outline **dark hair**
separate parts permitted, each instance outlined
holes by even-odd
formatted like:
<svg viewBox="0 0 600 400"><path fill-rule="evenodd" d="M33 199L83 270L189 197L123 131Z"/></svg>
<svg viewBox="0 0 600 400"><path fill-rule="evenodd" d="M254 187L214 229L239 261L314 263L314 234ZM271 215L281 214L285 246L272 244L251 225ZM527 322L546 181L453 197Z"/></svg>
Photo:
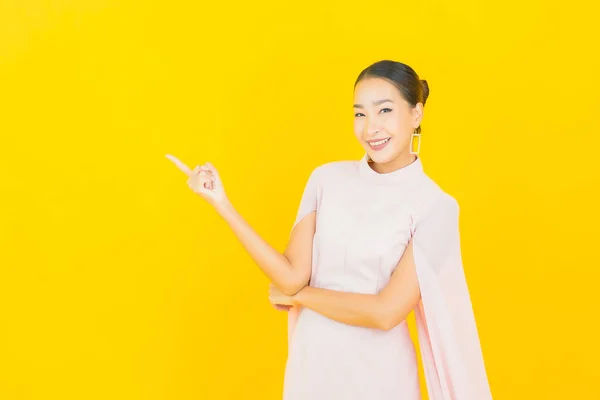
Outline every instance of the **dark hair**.
<svg viewBox="0 0 600 400"><path fill-rule="evenodd" d="M388 60L382 60L370 65L361 72L355 82L354 87L362 80L368 78L381 78L390 82L398 89L405 100L414 107L420 101L424 106L429 95L429 87L426 80L421 80L416 72L409 66L400 62ZM419 125L416 132L421 133L421 128Z"/></svg>

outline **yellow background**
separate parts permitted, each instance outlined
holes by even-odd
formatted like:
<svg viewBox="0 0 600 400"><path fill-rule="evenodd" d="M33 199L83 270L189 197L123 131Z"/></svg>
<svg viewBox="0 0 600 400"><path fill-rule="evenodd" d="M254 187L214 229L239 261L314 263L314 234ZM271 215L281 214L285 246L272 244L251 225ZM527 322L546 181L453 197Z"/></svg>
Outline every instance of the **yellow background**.
<svg viewBox="0 0 600 400"><path fill-rule="evenodd" d="M210 160L220 171L234 205L269 243L283 251L305 181L313 167L328 161L359 158L363 153L352 133L352 87L360 70L376 60L389 58L410 64L430 84L431 94L425 109L421 155L427 172L460 202L464 259L494 399L589 399L598 395L600 349L594 320L598 313L598 143L598 105L597 13L583 1L429 2L268 1L260 2L1 0L0 5L0 399L280 399L286 350L286 315L272 309L267 300L268 283L218 216L186 186L184 176L163 155L171 152L192 166Z"/></svg>

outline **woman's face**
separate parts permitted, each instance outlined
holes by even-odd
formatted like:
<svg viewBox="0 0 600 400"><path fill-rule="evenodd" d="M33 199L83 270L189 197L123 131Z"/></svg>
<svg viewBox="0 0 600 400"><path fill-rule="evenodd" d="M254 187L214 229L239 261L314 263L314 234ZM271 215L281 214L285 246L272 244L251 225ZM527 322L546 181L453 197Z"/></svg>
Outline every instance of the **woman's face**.
<svg viewBox="0 0 600 400"><path fill-rule="evenodd" d="M354 93L354 128L355 134L359 141L373 161L379 164L388 164L398 160L405 160L410 156L412 134L419 125L422 118L422 104L418 103L416 107L412 107L402 96L395 86L384 79L378 78L367 78L362 80L356 85Z"/></svg>

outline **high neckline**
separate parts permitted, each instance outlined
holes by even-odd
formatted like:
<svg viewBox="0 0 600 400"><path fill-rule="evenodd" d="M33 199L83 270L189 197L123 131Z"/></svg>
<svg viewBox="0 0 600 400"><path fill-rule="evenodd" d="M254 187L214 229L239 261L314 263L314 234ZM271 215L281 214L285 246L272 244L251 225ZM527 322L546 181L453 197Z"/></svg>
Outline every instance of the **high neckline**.
<svg viewBox="0 0 600 400"><path fill-rule="evenodd" d="M359 160L359 171L360 175L373 181L376 183L394 183L403 181L421 175L423 172L423 167L421 159L419 156L411 163L394 171L387 173L380 173L372 169L367 160L367 153Z"/></svg>

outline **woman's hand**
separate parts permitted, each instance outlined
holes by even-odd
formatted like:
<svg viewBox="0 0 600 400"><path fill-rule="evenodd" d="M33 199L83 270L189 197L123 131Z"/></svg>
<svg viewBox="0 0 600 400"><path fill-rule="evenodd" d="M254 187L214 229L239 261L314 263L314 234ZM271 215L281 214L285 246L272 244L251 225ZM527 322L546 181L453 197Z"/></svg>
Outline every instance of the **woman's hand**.
<svg viewBox="0 0 600 400"><path fill-rule="evenodd" d="M289 296L284 294L274 285L270 283L269 292L269 300L274 308L280 311L289 311L295 304L294 300L294 296Z"/></svg>
<svg viewBox="0 0 600 400"><path fill-rule="evenodd" d="M208 162L201 166L196 166L192 171L188 166L172 155L166 155L166 157L174 163L181 171L185 173L188 178L187 184L194 192L202 197L215 207L222 206L229 203L221 180L217 170L212 164Z"/></svg>

